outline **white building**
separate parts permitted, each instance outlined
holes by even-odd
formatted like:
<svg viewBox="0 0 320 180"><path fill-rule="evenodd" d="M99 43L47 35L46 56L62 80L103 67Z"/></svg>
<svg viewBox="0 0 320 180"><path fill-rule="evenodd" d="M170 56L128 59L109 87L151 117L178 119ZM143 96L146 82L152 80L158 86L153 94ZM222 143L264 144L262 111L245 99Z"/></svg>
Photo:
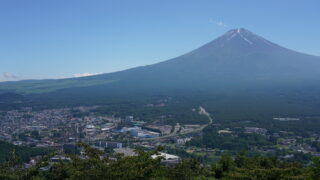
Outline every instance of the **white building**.
<svg viewBox="0 0 320 180"><path fill-rule="evenodd" d="M178 156L173 155L161 152L159 154L155 154L151 156L153 159L160 158L158 157L162 158L161 163L168 165L171 165L176 164L180 162L181 158Z"/></svg>

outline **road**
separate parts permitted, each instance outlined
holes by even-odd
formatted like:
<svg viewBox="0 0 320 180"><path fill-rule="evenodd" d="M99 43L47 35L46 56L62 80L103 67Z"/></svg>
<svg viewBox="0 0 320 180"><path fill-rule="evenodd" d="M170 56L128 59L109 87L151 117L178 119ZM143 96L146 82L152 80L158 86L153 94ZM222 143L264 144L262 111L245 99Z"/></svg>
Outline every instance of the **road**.
<svg viewBox="0 0 320 180"><path fill-rule="evenodd" d="M176 136L189 134L194 133L200 131L201 131L206 127L212 124L213 123L213 119L210 114L211 113L209 113L201 106L199 106L199 114L201 114L207 116L209 120L209 123L201 126L200 127L188 132L181 133L177 133L175 132L167 135L154 138L152 138L140 139L143 141L147 141L163 139L171 137L175 137Z"/></svg>

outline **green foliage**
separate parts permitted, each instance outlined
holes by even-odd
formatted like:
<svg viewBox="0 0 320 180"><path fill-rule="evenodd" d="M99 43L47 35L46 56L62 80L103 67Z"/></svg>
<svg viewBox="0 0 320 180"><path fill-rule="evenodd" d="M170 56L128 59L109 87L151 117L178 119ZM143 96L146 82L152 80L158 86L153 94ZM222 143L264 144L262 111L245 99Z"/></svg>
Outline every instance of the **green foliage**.
<svg viewBox="0 0 320 180"><path fill-rule="evenodd" d="M311 169L311 174L313 175L311 175L314 180L320 180L320 157L315 157L313 160L313 167Z"/></svg>
<svg viewBox="0 0 320 180"><path fill-rule="evenodd" d="M245 152L241 152L234 158L229 155L224 154L218 162L209 166L204 166L194 159L187 159L173 166L166 166L161 163L161 158L152 158L151 155L156 154L160 149L153 151L146 152L142 150L136 150L138 156L126 157L119 155L113 158L111 158L101 151L92 148L85 144L81 144L86 156L75 155L71 155L71 162L62 161L51 165L50 171L40 171L39 167L45 167L49 165L49 156L45 156L37 165L29 169L25 169L21 167L17 156L13 150L10 157L7 162L0 164L0 179L11 180L62 180L66 179L71 180L98 180L105 179L120 180L124 179L129 180L147 180L152 179L173 180L212 179L269 180L298 179L319 179L320 162L320 158L314 158L313 163L310 167L306 167L298 163L280 161L274 158L257 156L253 157L248 157Z"/></svg>
<svg viewBox="0 0 320 180"><path fill-rule="evenodd" d="M203 135L192 139L188 144L189 145L201 147L213 148L217 148L227 150L234 150L239 151L248 149L249 147L256 146L262 147L263 146L272 144L264 136L257 134L251 134L241 133L240 132L238 136L234 136L231 134L220 134L218 133L219 127L209 126L203 130Z"/></svg>
<svg viewBox="0 0 320 180"><path fill-rule="evenodd" d="M207 176L211 173L201 166L199 162L193 159L189 159L189 160L182 161L182 162L173 167L169 168L168 169L166 173L166 177L170 179L178 179L185 180L192 179L196 177L205 176Z"/></svg>
<svg viewBox="0 0 320 180"><path fill-rule="evenodd" d="M50 171L47 176L50 179L65 179L65 178L78 180L79 179L88 179L92 180L107 179L149 179L152 177L158 177L163 175L161 172L163 168L160 163L160 159L152 159L150 156L156 152L146 152L139 150L137 152L139 156L128 157L124 157L120 156L115 160L110 159L108 156L104 156L103 157L104 153L98 150L90 148L88 145L82 144L87 158L81 158L78 156L71 156L72 160L72 163L61 163L54 165Z"/></svg>
<svg viewBox="0 0 320 180"><path fill-rule="evenodd" d="M47 148L39 148L23 146L16 146L6 142L0 141L0 162L3 162L9 158L10 158L10 154L13 150L17 156L19 156L21 161L27 161L30 157L40 155L44 155L49 153L53 151Z"/></svg>

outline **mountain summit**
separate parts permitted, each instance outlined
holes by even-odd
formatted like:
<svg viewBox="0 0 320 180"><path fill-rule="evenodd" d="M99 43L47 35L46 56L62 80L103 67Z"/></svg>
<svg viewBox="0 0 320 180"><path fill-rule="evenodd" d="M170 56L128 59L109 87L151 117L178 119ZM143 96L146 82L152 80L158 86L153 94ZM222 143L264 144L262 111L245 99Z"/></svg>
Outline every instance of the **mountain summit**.
<svg viewBox="0 0 320 180"><path fill-rule="evenodd" d="M246 29L242 28L237 28L239 29L233 29L227 32L222 36L219 38L220 40L225 42L226 43L234 41L242 41L250 45L258 45L263 44L268 46L272 46L276 45L267 40L253 33Z"/></svg>
<svg viewBox="0 0 320 180"><path fill-rule="evenodd" d="M213 52L209 55L213 55L224 52L230 55L230 54L239 53L253 53L251 52L260 53L275 53L272 51L279 51L288 50L278 45L267 40L260 36L255 34L248 30L243 28L239 28L237 29L233 29L228 31L224 34L216 39L208 43L194 51L193 52L203 53L206 54L210 51Z"/></svg>
<svg viewBox="0 0 320 180"><path fill-rule="evenodd" d="M195 84L190 80L193 79L198 83L203 82L203 84L212 84L223 81L223 83L233 84L237 84L244 81L249 82L256 83L256 81L302 81L319 77L320 58L296 52L280 46L265 39L245 29L242 28L238 29L232 29L216 39L189 53L162 63L156 64L148 67L149 71L161 73L159 70L162 69L162 73L166 75L170 74L174 78L181 78L179 81L189 82Z"/></svg>
<svg viewBox="0 0 320 180"><path fill-rule="evenodd" d="M43 92L48 92L63 89L75 88L94 87L98 89L124 89L128 91L135 89L151 90L180 89L188 90L196 87L203 88L213 88L222 87L225 85L232 85L236 86L243 83L255 86L258 84L266 84L289 82L318 81L320 78L320 58L315 56L308 55L296 52L280 46L265 39L243 28L230 30L221 36L197 49L178 57L159 63L147 66L139 67L123 71L88 77L57 80L30 81L2 83L0 89L13 90L19 91L24 93Z"/></svg>

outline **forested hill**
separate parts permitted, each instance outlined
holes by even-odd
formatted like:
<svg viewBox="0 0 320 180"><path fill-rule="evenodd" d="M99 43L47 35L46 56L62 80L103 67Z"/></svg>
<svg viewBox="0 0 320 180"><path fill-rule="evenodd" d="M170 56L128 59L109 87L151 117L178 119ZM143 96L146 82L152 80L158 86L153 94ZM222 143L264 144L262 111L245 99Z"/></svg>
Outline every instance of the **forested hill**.
<svg viewBox="0 0 320 180"><path fill-rule="evenodd" d="M13 151L20 157L20 161L26 161L31 157L39 155L44 155L49 153L53 151L47 148L38 148L23 146L18 146L2 141L0 141L0 162L3 162L9 159Z"/></svg>
<svg viewBox="0 0 320 180"><path fill-rule="evenodd" d="M29 169L20 168L19 165L11 162L0 164L0 179L21 180L50 179L65 180L102 180L106 179L119 180L153 180L157 179L166 180L172 180L213 179L234 180L238 179L251 180L281 180L288 179L307 180L311 179L316 180L320 179L320 158L315 158L312 164L305 166L301 165L303 164L281 161L274 158L262 157L249 157L242 153L233 158L227 155L223 155L219 161L209 166L204 166L194 159L187 159L175 165L167 166L161 163L161 158L152 158L153 153L154 155L158 151L152 151L146 152L141 150L137 150L138 155L129 157L118 156L115 158L111 158L104 153L88 146L84 146L85 156L71 156L71 162L65 162L61 161L50 165L46 158L35 166Z"/></svg>

